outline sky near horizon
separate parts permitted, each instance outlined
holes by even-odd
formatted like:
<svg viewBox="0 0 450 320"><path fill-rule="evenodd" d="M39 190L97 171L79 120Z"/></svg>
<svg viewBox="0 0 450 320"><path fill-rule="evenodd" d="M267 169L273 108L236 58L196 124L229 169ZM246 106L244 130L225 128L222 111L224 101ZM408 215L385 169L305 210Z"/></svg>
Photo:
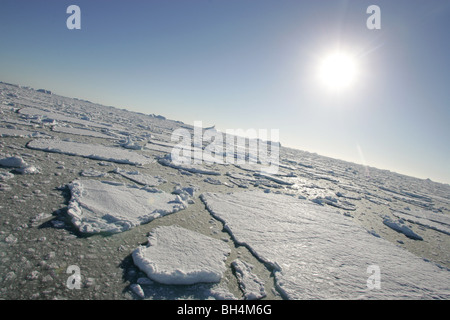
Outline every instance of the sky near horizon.
<svg viewBox="0 0 450 320"><path fill-rule="evenodd" d="M434 181L450 183L450 60L450 1L404 0L393 1L285 0L184 0L172 1L62 0L44 1L2 0L0 12L0 81L50 90L58 94L149 114L158 114L190 124L200 120L206 126L216 125L219 130L234 129L278 129L282 145ZM351 85L340 91L329 90L318 78L319 66L326 56L337 51L347 52L355 62L357 73ZM81 30L69 30L66 25L68 5L77 4L81 10ZM377 5L381 10L381 29L367 29L366 21L372 15L365 12L370 5Z"/></svg>

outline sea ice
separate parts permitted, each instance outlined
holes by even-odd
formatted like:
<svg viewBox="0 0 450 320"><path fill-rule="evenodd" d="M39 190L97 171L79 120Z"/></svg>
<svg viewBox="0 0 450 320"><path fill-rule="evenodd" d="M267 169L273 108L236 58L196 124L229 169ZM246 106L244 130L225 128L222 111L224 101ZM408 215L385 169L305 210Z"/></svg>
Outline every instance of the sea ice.
<svg viewBox="0 0 450 320"><path fill-rule="evenodd" d="M57 139L36 139L27 144L28 148L71 155L79 156L97 160L111 161L112 162L139 165L143 165L154 162L152 158L127 150L119 149L121 148L103 146L72 141L65 141Z"/></svg>
<svg viewBox="0 0 450 320"><path fill-rule="evenodd" d="M423 238L417 234L410 228L404 224L404 220L403 219L399 219L395 221L388 217L384 218L383 223L387 226L396 231L402 233L409 238L416 240L423 240Z"/></svg>
<svg viewBox="0 0 450 320"><path fill-rule="evenodd" d="M156 228L150 233L148 246L140 246L134 251L132 255L134 263L151 279L163 284L186 285L202 282L219 282L226 267L224 262L229 254L230 250L229 246L222 241L176 226L162 226Z"/></svg>
<svg viewBox="0 0 450 320"><path fill-rule="evenodd" d="M86 126L97 127L102 128L111 129L111 126L109 126L91 121L70 117L60 114L61 113L47 111L31 107L26 107L19 110L19 113L26 117L37 118L41 121L50 121L55 120L65 122L74 123Z"/></svg>
<svg viewBox="0 0 450 320"><path fill-rule="evenodd" d="M168 181L159 177L156 177L141 173L138 171L126 171L119 168L116 168L114 172L115 172L139 184L154 187L164 183Z"/></svg>
<svg viewBox="0 0 450 320"><path fill-rule="evenodd" d="M14 156L15 157L9 157L1 159L0 160L0 166L6 167L19 168L24 167L26 164L23 158Z"/></svg>
<svg viewBox="0 0 450 320"><path fill-rule="evenodd" d="M126 139L126 142L122 143L121 144L122 147L127 149L136 150L142 150L143 147L141 145L134 141L133 140L129 135Z"/></svg>
<svg viewBox="0 0 450 320"><path fill-rule="evenodd" d="M108 139L117 139L117 137L110 135L87 129L69 127L55 126L52 129L52 131L57 132L66 133L75 135L79 135L92 137Z"/></svg>
<svg viewBox="0 0 450 320"><path fill-rule="evenodd" d="M80 173L81 176L86 177L104 177L108 176L108 173L106 172L104 172L90 168L88 169L82 170Z"/></svg>
<svg viewBox="0 0 450 320"><path fill-rule="evenodd" d="M133 185L126 185L121 183L95 180L77 180L68 185L72 196L68 206L68 213L72 218L72 222L82 233L97 233L101 232L116 233L125 231L138 225L146 223L162 216L176 212L187 207L187 202L183 201L179 195L169 194L154 188L144 187L140 188Z"/></svg>
<svg viewBox="0 0 450 320"><path fill-rule="evenodd" d="M0 171L0 182L2 182L8 180L12 178L14 178L14 174L10 173L11 172L6 172Z"/></svg>
<svg viewBox="0 0 450 320"><path fill-rule="evenodd" d="M192 164L186 164L176 163L172 161L171 154L167 154L164 158L160 158L158 161L160 164L174 168L184 170L189 172L196 173L212 175L221 175L220 172L213 169L209 169L205 166Z"/></svg>
<svg viewBox="0 0 450 320"><path fill-rule="evenodd" d="M4 128L0 128L0 137L29 137L33 136L33 132L25 130L17 129Z"/></svg>
<svg viewBox="0 0 450 320"><path fill-rule="evenodd" d="M231 263L234 269L241 289L244 293L244 298L247 300L253 300L260 299L266 296L264 287L264 283L257 275L252 272L253 266L250 264L240 260L236 259Z"/></svg>
<svg viewBox="0 0 450 320"><path fill-rule="evenodd" d="M449 235L450 235L450 217L446 215L426 210L415 210L407 212L394 211L393 214L395 216L406 221L420 225L443 233Z"/></svg>
<svg viewBox="0 0 450 320"><path fill-rule="evenodd" d="M277 289L288 299L343 299L384 298L388 299L411 298L450 298L450 274L448 270L426 261L384 239L374 236L348 218L327 207L320 206L309 201L297 199L286 195L251 191L231 194L204 193L201 197L212 215L223 222L225 229L229 231L236 243L247 246L259 259L273 268ZM372 275L369 268L375 264L381 271L381 289L375 289L367 284Z"/></svg>
<svg viewBox="0 0 450 320"><path fill-rule="evenodd" d="M148 150L159 151L165 153L171 153L173 147L171 147L163 145L151 143L147 143L144 147L144 150Z"/></svg>

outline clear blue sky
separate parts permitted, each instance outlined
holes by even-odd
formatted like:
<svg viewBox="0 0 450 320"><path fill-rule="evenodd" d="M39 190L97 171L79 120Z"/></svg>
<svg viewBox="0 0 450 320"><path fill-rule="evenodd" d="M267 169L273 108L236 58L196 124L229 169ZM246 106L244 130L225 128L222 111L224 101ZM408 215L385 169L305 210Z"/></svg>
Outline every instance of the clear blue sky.
<svg viewBox="0 0 450 320"><path fill-rule="evenodd" d="M2 0L0 12L0 80L50 90L59 94L146 113L154 113L191 124L198 119L206 126L215 125L220 129L279 129L281 144L320 154L436 181L450 183L450 40L450 1L439 0L353 1L222 0L134 1L99 0L81 1L42 1ZM357 57L359 74L353 86L338 94L326 90L316 79L318 66L323 57L337 48L345 49ZM68 30L66 9L71 3L81 7L81 30ZM381 30L368 30L366 8L373 3L381 8Z"/></svg>

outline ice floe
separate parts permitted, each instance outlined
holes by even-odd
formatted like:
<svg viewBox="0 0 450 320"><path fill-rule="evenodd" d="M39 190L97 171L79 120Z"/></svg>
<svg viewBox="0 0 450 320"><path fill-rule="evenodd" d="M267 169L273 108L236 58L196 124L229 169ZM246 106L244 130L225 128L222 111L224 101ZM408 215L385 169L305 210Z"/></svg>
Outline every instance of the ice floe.
<svg viewBox="0 0 450 320"><path fill-rule="evenodd" d="M184 170L193 173L197 173L211 175L221 175L221 173L217 170L205 164L205 165L188 164L184 164L172 161L171 153L165 156L165 157L158 159L158 162L163 165L178 169Z"/></svg>
<svg viewBox="0 0 450 320"><path fill-rule="evenodd" d="M124 150L119 148L71 141L65 141L57 139L37 139L29 142L27 145L28 148L40 150L84 157L92 159L108 161L119 163L138 165L145 165L154 162L154 159L129 150Z"/></svg>
<svg viewBox="0 0 450 320"><path fill-rule="evenodd" d="M154 188L144 187L140 188L134 185L127 185L120 183L107 181L89 180L77 180L68 185L71 192L71 199L68 206L68 214L72 218L72 222L82 233L98 233L102 232L113 233L123 232L138 225L146 223L158 218L178 211L186 208L188 204L178 195L170 194Z"/></svg>
<svg viewBox="0 0 450 320"><path fill-rule="evenodd" d="M4 128L0 128L0 137L31 137L33 134L33 132L25 130L18 129Z"/></svg>
<svg viewBox="0 0 450 320"><path fill-rule="evenodd" d="M39 173L39 169L33 165L29 165L24 161L22 157L12 156L14 157L9 157L1 159L0 160L0 165L1 167L14 168L13 172L15 173L24 174L35 174Z"/></svg>
<svg viewBox="0 0 450 320"><path fill-rule="evenodd" d="M119 137L113 135L109 135L99 132L92 130L81 128L66 127L58 126L53 126L52 131L57 132L65 133L69 134L86 136L98 138L109 139L118 139Z"/></svg>
<svg viewBox="0 0 450 320"><path fill-rule="evenodd" d="M262 261L273 268L277 288L287 299L350 299L373 298L450 298L450 274L448 270L426 261L384 239L374 236L345 216L338 214L332 209L284 195L250 191L230 194L204 193L201 197L212 215L223 222L225 227L238 244L245 245ZM381 271L381 289L374 289L367 285L369 266L377 265Z"/></svg>
<svg viewBox="0 0 450 320"><path fill-rule="evenodd" d="M232 262L232 267L234 268L240 287L244 294L244 299L249 300L253 300L260 299L266 296L266 293L264 287L264 282L256 275L252 271L254 267L250 264L240 260L241 259L237 259Z"/></svg>
<svg viewBox="0 0 450 320"><path fill-rule="evenodd" d="M0 182L1 182L14 178L14 174L10 173L11 172L6 172L0 171Z"/></svg>
<svg viewBox="0 0 450 320"><path fill-rule="evenodd" d="M148 143L144 146L143 150L159 151L160 152L167 153L171 153L172 149L172 147L165 146L157 144L149 143Z"/></svg>
<svg viewBox="0 0 450 320"><path fill-rule="evenodd" d="M9 157L1 159L0 160L0 166L7 167L17 168L24 167L26 164L22 157L19 157L15 156L13 157Z"/></svg>
<svg viewBox="0 0 450 320"><path fill-rule="evenodd" d="M48 111L32 107L26 107L19 110L20 114L27 118L31 118L36 120L39 122L47 121L48 123L50 120L52 125L56 121L74 123L89 127L89 126L94 127L110 129L111 126L87 120L77 118L69 117L65 115L55 112Z"/></svg>
<svg viewBox="0 0 450 320"><path fill-rule="evenodd" d="M80 172L80 175L83 177L104 177L108 176L108 173L106 172L101 171L90 168L89 169L85 169Z"/></svg>
<svg viewBox="0 0 450 320"><path fill-rule="evenodd" d="M446 215L425 210L416 210L407 212L394 211L393 215L405 221L416 224L441 232L445 234L450 235L450 218Z"/></svg>
<svg viewBox="0 0 450 320"><path fill-rule="evenodd" d="M394 230L398 232L402 233L409 238L416 240L423 240L423 238L414 232L411 228L406 225L404 220L402 219L394 220L389 217L385 217L383 221L384 224Z"/></svg>
<svg viewBox="0 0 450 320"><path fill-rule="evenodd" d="M143 148L143 146L142 146L131 138L132 137L128 136L125 142L121 143L121 146L124 148L134 150L142 150Z"/></svg>
<svg viewBox="0 0 450 320"><path fill-rule="evenodd" d="M139 184L154 187L167 182L166 180L160 177L157 177L141 173L138 171L129 171L123 170L119 168L116 168L114 172L119 174Z"/></svg>
<svg viewBox="0 0 450 320"><path fill-rule="evenodd" d="M7 128L0 128L0 137L12 137L39 138L50 138L51 136L47 134L35 131L31 131L19 129Z"/></svg>
<svg viewBox="0 0 450 320"><path fill-rule="evenodd" d="M204 282L219 282L226 268L225 261L231 250L228 245L224 242L178 226L163 226L153 229L148 239L148 246L140 246L134 251L132 255L134 263L151 279L160 283L167 284L186 285Z"/></svg>

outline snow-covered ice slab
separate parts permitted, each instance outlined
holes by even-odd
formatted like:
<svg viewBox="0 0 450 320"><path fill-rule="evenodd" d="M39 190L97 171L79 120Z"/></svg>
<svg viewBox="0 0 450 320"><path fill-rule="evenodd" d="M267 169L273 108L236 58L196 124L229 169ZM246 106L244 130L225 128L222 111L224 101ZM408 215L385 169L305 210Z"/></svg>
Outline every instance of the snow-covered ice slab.
<svg viewBox="0 0 450 320"><path fill-rule="evenodd" d="M191 164L184 164L172 161L171 156L169 153L166 157L162 158L159 159L158 162L163 165L178 169L184 170L193 173L197 173L211 175L220 175L222 174L218 171L213 169L208 168L207 166Z"/></svg>
<svg viewBox="0 0 450 320"><path fill-rule="evenodd" d="M19 110L19 113L25 116L30 117L38 117L43 118L46 120L53 120L72 123L80 124L86 126L102 128L111 129L111 126L109 126L95 122L76 118L66 116L59 113L47 111L31 107L26 107Z"/></svg>
<svg viewBox="0 0 450 320"><path fill-rule="evenodd" d="M33 131L35 132L20 129L2 128L0 128L0 137L42 137L50 137L49 135L43 134L39 132Z"/></svg>
<svg viewBox="0 0 450 320"><path fill-rule="evenodd" d="M286 185L290 186L294 185L294 182L290 181L287 179L268 174L262 173L255 173L255 176L258 177L266 178L267 179L282 185Z"/></svg>
<svg viewBox="0 0 450 320"><path fill-rule="evenodd" d="M166 180L159 177L156 177L149 175L141 173L138 171L126 171L119 168L118 168L113 172L115 172L137 183L142 185L146 185L151 187L155 187L159 185L167 182Z"/></svg>
<svg viewBox="0 0 450 320"><path fill-rule="evenodd" d="M172 149L172 148L167 146L163 146L158 144L147 143L144 147L144 150L148 150L157 151L165 153L171 153Z"/></svg>
<svg viewBox="0 0 450 320"><path fill-rule="evenodd" d="M33 133L33 132L25 130L15 129L4 128L0 128L0 137L31 137Z"/></svg>
<svg viewBox="0 0 450 320"><path fill-rule="evenodd" d="M258 258L274 268L276 286L283 295L290 299L366 299L433 298L450 299L450 271L422 259L382 238L375 237L346 217L329 208L288 196L252 191L230 194L205 193L201 197L212 215L222 221L237 243L247 246ZM370 267L376 265L380 271L380 290L367 284L372 275Z"/></svg>
<svg viewBox="0 0 450 320"><path fill-rule="evenodd" d="M396 231L402 233L409 238L416 240L423 240L423 238L419 235L415 233L412 229L405 225L405 223L403 219L395 220L390 219L392 218L387 217L383 219L383 223L387 226Z"/></svg>
<svg viewBox="0 0 450 320"><path fill-rule="evenodd" d="M28 143L27 147L40 150L84 157L97 160L111 161L112 162L136 165L143 165L154 162L153 158L148 157L129 150L119 149L121 148L103 146L72 141L64 141L57 139L37 139Z"/></svg>
<svg viewBox="0 0 450 320"><path fill-rule="evenodd" d="M68 213L72 218L72 222L82 233L98 233L102 232L113 233L123 232L138 225L146 223L162 216L176 212L187 207L187 202L182 200L180 196L166 193L157 189L145 187L141 188L133 185L127 185L115 182L92 180L77 180L68 185L71 192L71 199L68 206Z"/></svg>
<svg viewBox="0 0 450 320"><path fill-rule="evenodd" d="M266 296L266 293L264 287L264 283L257 275L253 273L253 266L250 264L240 260L236 259L231 263L234 269L241 289L244 293L244 298L247 300L253 300L260 299Z"/></svg>
<svg viewBox="0 0 450 320"><path fill-rule="evenodd" d="M68 127L53 126L52 131L56 132L65 133L69 134L86 136L99 138L108 139L117 139L121 137L110 135L87 129Z"/></svg>
<svg viewBox="0 0 450 320"><path fill-rule="evenodd" d="M407 221L413 223L418 224L431 229L441 232L445 234L450 235L450 217L446 215L432 212L427 210L415 210L417 211L402 212L398 211L394 211L392 214L399 218Z"/></svg>
<svg viewBox="0 0 450 320"><path fill-rule="evenodd" d="M134 263L153 280L164 284L187 285L202 282L219 282L226 268L225 261L230 252L229 246L222 241L176 226L163 226L153 229L148 239L149 243L148 246L140 246L134 251L132 255Z"/></svg>
<svg viewBox="0 0 450 320"><path fill-rule="evenodd" d="M26 164L22 157L19 157L15 156L13 157L9 157L0 159L0 166L7 167L17 168L24 167Z"/></svg>

